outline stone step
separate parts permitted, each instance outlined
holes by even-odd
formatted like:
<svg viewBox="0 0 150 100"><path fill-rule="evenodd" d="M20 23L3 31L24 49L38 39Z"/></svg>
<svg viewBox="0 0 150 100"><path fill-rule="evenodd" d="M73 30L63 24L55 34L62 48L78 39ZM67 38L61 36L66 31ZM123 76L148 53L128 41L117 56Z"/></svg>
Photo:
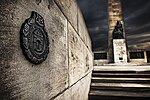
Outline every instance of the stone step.
<svg viewBox="0 0 150 100"><path fill-rule="evenodd" d="M98 91L96 90L101 91L120 91L133 92L150 92L150 88L144 87L124 87L110 86L112 87L104 86L91 86L90 89L91 91L94 90Z"/></svg>
<svg viewBox="0 0 150 100"><path fill-rule="evenodd" d="M150 88L150 84L143 84L129 83L91 83L91 86L98 86L96 87L100 86L111 87L129 87L140 88L138 87L143 88L141 87L146 88Z"/></svg>
<svg viewBox="0 0 150 100"><path fill-rule="evenodd" d="M94 71L125 71L138 72L150 72L150 66L94 66Z"/></svg>
<svg viewBox="0 0 150 100"><path fill-rule="evenodd" d="M111 73L118 74L116 73L120 74L118 73L125 74L132 74L133 73L134 74L138 72L134 71L103 71L97 70L92 72L93 73L106 73L107 74Z"/></svg>
<svg viewBox="0 0 150 100"><path fill-rule="evenodd" d="M107 96L109 95L105 96L93 95L89 95L89 99L87 100L149 100L150 98L150 97L132 97L118 96Z"/></svg>
<svg viewBox="0 0 150 100"><path fill-rule="evenodd" d="M150 92L133 92L119 91L105 91L95 90L91 90L89 94L91 96L97 96L95 95L99 96L103 96L108 97L106 96L120 97L150 97Z"/></svg>
<svg viewBox="0 0 150 100"><path fill-rule="evenodd" d="M93 83L103 83L101 82L106 83L137 83L146 84L150 83L150 78L112 78L98 77L93 77L91 81Z"/></svg>
<svg viewBox="0 0 150 100"><path fill-rule="evenodd" d="M126 74L124 73L92 73L92 77L110 77L123 78L150 78L150 74L146 74L142 73L143 74L133 73L135 74L131 73L133 74L129 73L131 74L127 73Z"/></svg>
<svg viewBox="0 0 150 100"><path fill-rule="evenodd" d="M149 70L145 71L137 71L123 70L124 71L118 70L119 71L111 70L102 71L100 70L93 70L93 73L114 73L118 74L116 73L129 74L136 74L134 73L138 74L142 74L142 73L146 74L150 74L150 71Z"/></svg>
<svg viewBox="0 0 150 100"><path fill-rule="evenodd" d="M150 80L150 78L113 78L101 77L92 77L92 79L105 80L103 79L108 80L140 80L138 81L146 80L146 81Z"/></svg>
<svg viewBox="0 0 150 100"><path fill-rule="evenodd" d="M90 91L89 96L89 100L133 100L150 99L150 66L145 66L131 67L127 66L123 67L118 66L102 67L98 66L93 68L95 69L93 70Z"/></svg>

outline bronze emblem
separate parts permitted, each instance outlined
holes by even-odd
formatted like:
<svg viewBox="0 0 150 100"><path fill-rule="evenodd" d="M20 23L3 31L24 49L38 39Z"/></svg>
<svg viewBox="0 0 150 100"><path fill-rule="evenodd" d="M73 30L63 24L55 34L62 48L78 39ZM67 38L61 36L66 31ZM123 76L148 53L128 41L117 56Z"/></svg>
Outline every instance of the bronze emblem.
<svg viewBox="0 0 150 100"><path fill-rule="evenodd" d="M32 11L31 17L29 19L25 20L25 21L22 26L20 33L20 38L21 46L23 53L28 60L32 63L35 64L39 64L41 63L46 59L49 52L49 42L48 35L46 31L43 17L36 12Z"/></svg>

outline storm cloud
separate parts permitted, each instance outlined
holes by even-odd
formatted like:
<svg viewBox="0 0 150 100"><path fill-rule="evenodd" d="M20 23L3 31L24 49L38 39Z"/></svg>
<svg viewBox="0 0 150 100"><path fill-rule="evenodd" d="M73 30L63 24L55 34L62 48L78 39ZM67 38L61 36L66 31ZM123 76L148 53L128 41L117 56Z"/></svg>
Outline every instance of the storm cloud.
<svg viewBox="0 0 150 100"><path fill-rule="evenodd" d="M150 0L121 0L122 5L123 15L125 25L125 29L128 46L131 49L150 49ZM78 0L78 3L80 7L84 17L89 33L92 40L93 48L93 50L98 49L103 50L107 49L108 39L107 41L108 33L108 19L107 4L107 0Z"/></svg>

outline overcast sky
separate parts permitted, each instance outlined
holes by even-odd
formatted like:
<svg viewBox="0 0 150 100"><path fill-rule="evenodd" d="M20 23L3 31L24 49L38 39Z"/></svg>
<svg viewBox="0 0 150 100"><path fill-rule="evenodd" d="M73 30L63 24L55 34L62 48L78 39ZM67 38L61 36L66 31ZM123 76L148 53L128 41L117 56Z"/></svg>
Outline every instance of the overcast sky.
<svg viewBox="0 0 150 100"><path fill-rule="evenodd" d="M127 37L128 47L132 49L150 49L150 0L121 0L123 11L123 15L125 26L126 35ZM108 27L107 4L107 0L78 0L78 3L80 7L84 17L88 30L92 40L93 48L94 49L98 48L103 49L107 49L107 41Z"/></svg>

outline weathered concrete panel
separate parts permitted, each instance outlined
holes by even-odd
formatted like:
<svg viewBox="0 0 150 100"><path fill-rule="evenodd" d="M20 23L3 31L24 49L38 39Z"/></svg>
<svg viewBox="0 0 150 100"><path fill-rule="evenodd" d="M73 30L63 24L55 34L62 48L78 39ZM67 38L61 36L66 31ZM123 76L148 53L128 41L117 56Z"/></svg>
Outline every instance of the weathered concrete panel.
<svg viewBox="0 0 150 100"><path fill-rule="evenodd" d="M90 87L91 79L91 73L90 73L86 76L71 88L71 100L88 100L88 95Z"/></svg>
<svg viewBox="0 0 150 100"><path fill-rule="evenodd" d="M89 74L87 75L82 79L75 84L67 90L62 94L55 99L53 100L88 100L88 95L90 87L91 79L91 73L87 73Z"/></svg>
<svg viewBox="0 0 150 100"><path fill-rule="evenodd" d="M76 0L55 0L55 1L64 14L72 25L76 30L77 32L77 7Z"/></svg>
<svg viewBox="0 0 150 100"><path fill-rule="evenodd" d="M0 100L11 100L9 99L18 100L48 100L53 97L55 96L66 88L68 87L68 66L67 60L68 62L67 53L67 21L63 15L57 7L54 2L50 1L50 4L44 0L40 1L42 2L37 2L37 0L6 0L1 0L0 7L1 14L0 15L0 71L1 75L0 76ZM22 24L25 20L26 19L30 17L31 13L31 11L35 11L42 15L45 21L45 24L47 32L49 37L50 47L49 51L50 51L46 60L42 64L38 65L34 65L28 62L23 55L20 46L20 29Z"/></svg>
<svg viewBox="0 0 150 100"><path fill-rule="evenodd" d="M78 32L83 41L84 41L85 45L87 45L87 46L89 49L90 51L92 47L91 46L91 40L88 33L87 28L85 24L85 22L83 18L82 14L79 8L78 6Z"/></svg>
<svg viewBox="0 0 150 100"><path fill-rule="evenodd" d="M89 72L89 70L91 71L93 65L92 63L94 62L91 62L93 58L91 54L87 48L86 46L78 35L74 30L70 24L68 24L68 33L69 49L69 84L71 85L76 82L81 78L88 72Z"/></svg>
<svg viewBox="0 0 150 100"><path fill-rule="evenodd" d="M73 100L75 99L71 99L71 91L70 86L68 89L61 94L57 96L58 97L51 99L54 100Z"/></svg>
<svg viewBox="0 0 150 100"><path fill-rule="evenodd" d="M91 53L91 49L90 51L87 47L86 50L87 55L86 62L86 66L88 66L89 70L88 68L88 72L92 71L93 69L93 63L94 59L93 55L94 55L92 51Z"/></svg>

